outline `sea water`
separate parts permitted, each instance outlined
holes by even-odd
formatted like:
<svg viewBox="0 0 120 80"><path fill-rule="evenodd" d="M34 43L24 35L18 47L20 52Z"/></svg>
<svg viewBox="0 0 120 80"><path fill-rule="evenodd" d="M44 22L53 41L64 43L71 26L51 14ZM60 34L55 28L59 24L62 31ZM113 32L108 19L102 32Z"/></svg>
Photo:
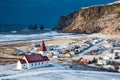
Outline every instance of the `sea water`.
<svg viewBox="0 0 120 80"><path fill-rule="evenodd" d="M30 25L25 25L17 24L19 25L9 24L11 25L7 24L0 24L0 43L7 42L11 42L26 41L34 41L45 39L45 40L53 38L58 37L70 36L72 34L66 33L59 33L51 31L51 30L54 26L49 25L45 26L45 30L29 30L28 27ZM98 0L100 1L96 0L78 0L74 1L73 3L70 4L72 5L70 9L69 7L70 7L67 3L63 4L59 4L58 8L59 7L60 8L59 11L62 12L54 15L59 17L63 15L61 14L69 14L77 9L79 10L81 7L85 7L93 5L104 4L116 1L117 0ZM57 25L56 17L55 17L51 19L55 20L55 21ZM55 14L51 14L51 16L53 15ZM46 18L47 19L49 17L46 17ZM55 11L59 10L58 9L56 10ZM54 13L54 11L51 12ZM63 10L66 9L68 10ZM54 3L53 5L55 5ZM56 9L56 7L54 8ZM44 15L46 16L48 15ZM77 1L77 4L76 2ZM63 7L60 7L61 6ZM44 7L43 8L44 10ZM47 25L47 22L46 23Z"/></svg>

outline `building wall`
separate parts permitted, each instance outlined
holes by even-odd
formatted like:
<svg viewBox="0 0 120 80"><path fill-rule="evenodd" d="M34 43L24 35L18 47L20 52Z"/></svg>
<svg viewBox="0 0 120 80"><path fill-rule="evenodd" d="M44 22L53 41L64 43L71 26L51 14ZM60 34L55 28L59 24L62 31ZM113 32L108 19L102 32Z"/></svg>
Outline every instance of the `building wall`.
<svg viewBox="0 0 120 80"><path fill-rule="evenodd" d="M39 51L39 55L40 54L43 56L47 56L47 52L45 51Z"/></svg>
<svg viewBox="0 0 120 80"><path fill-rule="evenodd" d="M19 60L17 63L17 65L16 69L22 69L22 66Z"/></svg>
<svg viewBox="0 0 120 80"><path fill-rule="evenodd" d="M31 63L30 62L29 67L28 69L39 68L40 67L49 66L49 62L48 61L45 61L41 62Z"/></svg>
<svg viewBox="0 0 120 80"><path fill-rule="evenodd" d="M28 65L26 64L22 64L22 68L24 69L27 69L28 67Z"/></svg>
<svg viewBox="0 0 120 80"><path fill-rule="evenodd" d="M114 50L114 53L118 52L119 54L120 52L120 50Z"/></svg>
<svg viewBox="0 0 120 80"><path fill-rule="evenodd" d="M21 64L19 60L17 63L17 65L16 69L20 69L19 70L23 69L27 69L28 67L29 66L25 63L26 64Z"/></svg>
<svg viewBox="0 0 120 80"><path fill-rule="evenodd" d="M33 63L28 64L30 63L21 64L19 60L17 63L17 65L16 69L20 69L18 70L25 69L32 69L42 67L49 66L49 61L46 61Z"/></svg>
<svg viewBox="0 0 120 80"><path fill-rule="evenodd" d="M106 60L99 60L98 59L97 64L102 65L106 65L107 64Z"/></svg>

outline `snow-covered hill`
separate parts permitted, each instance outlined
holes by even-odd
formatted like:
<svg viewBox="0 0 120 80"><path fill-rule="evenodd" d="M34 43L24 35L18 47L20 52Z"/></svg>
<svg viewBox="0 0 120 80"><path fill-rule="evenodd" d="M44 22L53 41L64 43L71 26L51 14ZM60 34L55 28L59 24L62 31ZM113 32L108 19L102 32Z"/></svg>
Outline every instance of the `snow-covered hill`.
<svg viewBox="0 0 120 80"><path fill-rule="evenodd" d="M119 80L120 78L120 73L103 72L92 71L76 70L72 70L65 66L58 65L54 65L49 67L39 68L30 70L26 70L18 71L13 69L14 66L15 68L15 65L8 65L6 66L0 66L0 80L7 80L5 79L14 80Z"/></svg>

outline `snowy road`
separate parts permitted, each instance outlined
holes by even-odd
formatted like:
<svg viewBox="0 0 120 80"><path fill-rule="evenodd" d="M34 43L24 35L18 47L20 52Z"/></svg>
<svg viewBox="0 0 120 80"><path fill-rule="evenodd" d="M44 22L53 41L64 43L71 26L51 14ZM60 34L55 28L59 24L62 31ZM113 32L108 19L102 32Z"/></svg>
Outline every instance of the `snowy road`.
<svg viewBox="0 0 120 80"><path fill-rule="evenodd" d="M102 72L92 71L76 70L72 70L68 68L61 66L57 65L59 66L45 67L47 68L41 68L30 70L15 71L11 70L5 70L1 72L0 71L0 75L6 74L6 76L0 76L0 80L4 80L8 79L13 80L119 80L120 78L120 73L116 73Z"/></svg>
<svg viewBox="0 0 120 80"><path fill-rule="evenodd" d="M88 49L80 53L79 52L79 56L83 55L91 51L92 50L98 49L102 43L103 42L100 42L94 45Z"/></svg>

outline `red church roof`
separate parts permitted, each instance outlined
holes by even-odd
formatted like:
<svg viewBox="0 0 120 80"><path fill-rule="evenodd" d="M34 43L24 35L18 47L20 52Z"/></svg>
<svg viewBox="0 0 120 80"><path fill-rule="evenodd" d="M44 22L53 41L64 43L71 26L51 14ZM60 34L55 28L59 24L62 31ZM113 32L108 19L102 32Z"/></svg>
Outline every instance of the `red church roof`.
<svg viewBox="0 0 120 80"><path fill-rule="evenodd" d="M43 40L40 46L40 51L47 51L45 45L44 41Z"/></svg>
<svg viewBox="0 0 120 80"><path fill-rule="evenodd" d="M29 55L25 55L25 57L28 62L29 63L40 62L44 61L48 61L49 60L47 56L43 56L40 54L33 54ZM22 64L26 63L25 59L20 59L21 64Z"/></svg>
<svg viewBox="0 0 120 80"><path fill-rule="evenodd" d="M20 63L22 64L26 63L25 59L19 59Z"/></svg>

